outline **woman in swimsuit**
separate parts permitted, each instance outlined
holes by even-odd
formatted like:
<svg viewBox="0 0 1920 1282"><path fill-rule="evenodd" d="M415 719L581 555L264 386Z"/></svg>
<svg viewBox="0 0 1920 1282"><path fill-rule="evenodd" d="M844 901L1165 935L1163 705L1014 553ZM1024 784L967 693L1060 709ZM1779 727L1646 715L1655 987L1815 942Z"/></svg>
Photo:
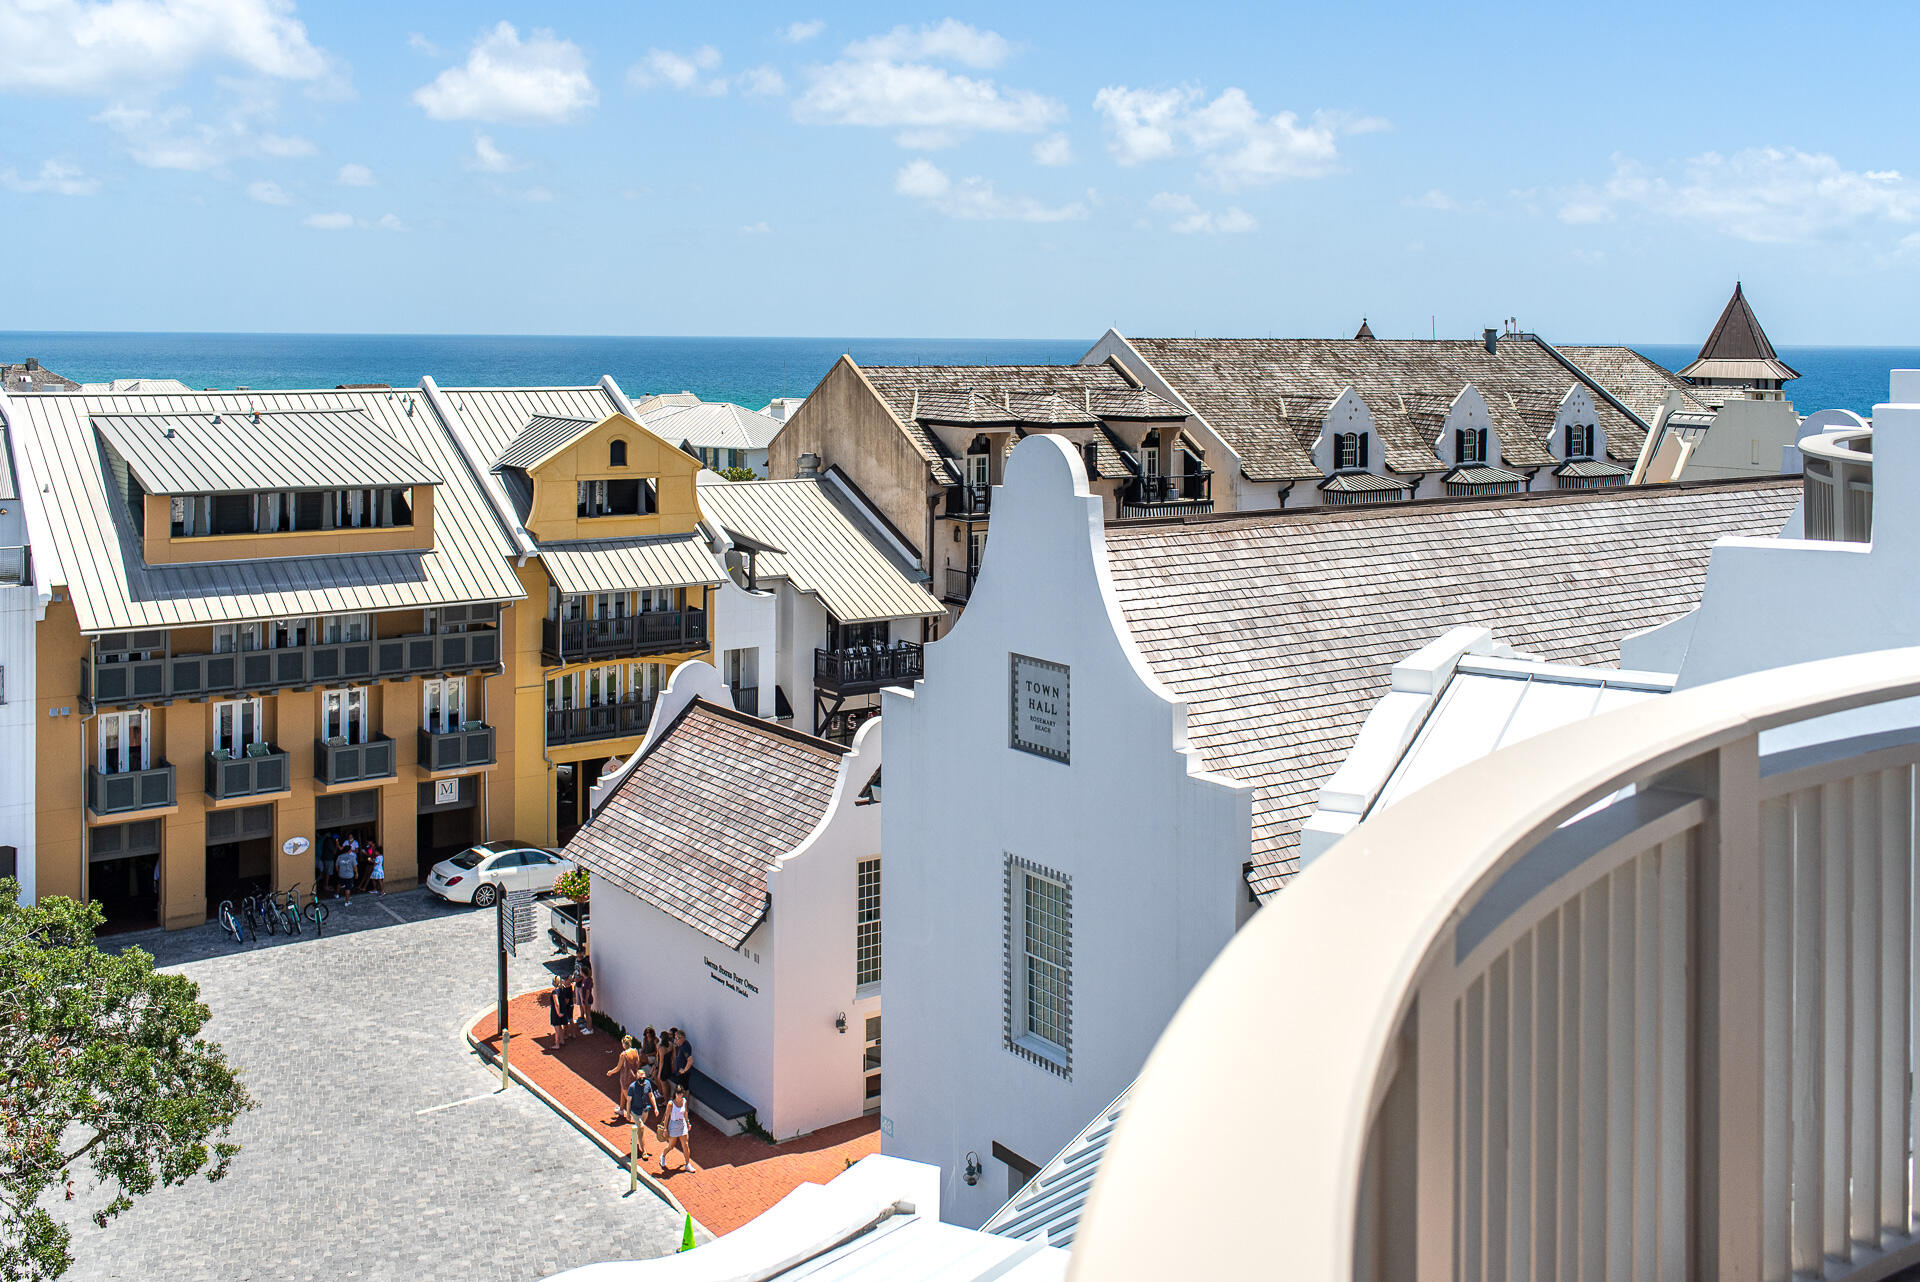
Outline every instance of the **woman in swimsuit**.
<svg viewBox="0 0 1920 1282"><path fill-rule="evenodd" d="M661 1152L661 1171L663 1176L667 1174L666 1159L669 1152L677 1150L683 1154L683 1170L691 1170L690 1131L687 1098L684 1087L675 1088L668 1111L668 1148Z"/></svg>
<svg viewBox="0 0 1920 1282"><path fill-rule="evenodd" d="M607 1072L607 1076L618 1076L618 1115L616 1120L623 1121L633 1120L628 1105L630 1087L643 1070L644 1063L641 1052L636 1048L631 1034L622 1037L622 1049L617 1059L615 1067Z"/></svg>

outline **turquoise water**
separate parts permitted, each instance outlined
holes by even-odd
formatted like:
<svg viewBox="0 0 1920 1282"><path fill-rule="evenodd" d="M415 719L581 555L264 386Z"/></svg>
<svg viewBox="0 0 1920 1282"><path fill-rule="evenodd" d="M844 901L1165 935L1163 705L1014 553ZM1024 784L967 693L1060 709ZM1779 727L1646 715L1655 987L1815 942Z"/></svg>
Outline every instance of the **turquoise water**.
<svg viewBox="0 0 1920 1282"><path fill-rule="evenodd" d="M55 372L83 382L138 376L175 377L195 387L305 388L369 382L409 385L430 373L442 385L579 385L611 373L630 395L683 390L759 408L775 396L805 396L843 352L868 365L936 363L972 364L1065 363L1079 359L1094 339L1021 340L345 335L0 332L0 363L36 357ZM1890 368L1920 368L1920 347L1804 347L1779 349L1781 357L1803 374L1788 390L1798 410L1844 408L1866 413L1887 395ZM1640 352L1677 369L1697 354L1693 346L1637 345Z"/></svg>

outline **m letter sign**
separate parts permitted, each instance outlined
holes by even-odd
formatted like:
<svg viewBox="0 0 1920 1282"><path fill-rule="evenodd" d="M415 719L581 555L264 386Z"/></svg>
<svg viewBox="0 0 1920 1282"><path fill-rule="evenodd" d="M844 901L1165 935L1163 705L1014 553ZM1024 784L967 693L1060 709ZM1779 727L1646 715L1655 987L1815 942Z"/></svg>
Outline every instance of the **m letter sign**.
<svg viewBox="0 0 1920 1282"><path fill-rule="evenodd" d="M1010 653L1010 747L1066 763L1070 762L1070 672L1068 666Z"/></svg>

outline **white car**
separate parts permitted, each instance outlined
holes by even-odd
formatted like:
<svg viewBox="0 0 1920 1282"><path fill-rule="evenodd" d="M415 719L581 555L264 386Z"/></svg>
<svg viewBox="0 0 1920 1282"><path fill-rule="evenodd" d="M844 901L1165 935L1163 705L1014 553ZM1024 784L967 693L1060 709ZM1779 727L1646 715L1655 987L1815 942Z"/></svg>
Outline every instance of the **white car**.
<svg viewBox="0 0 1920 1282"><path fill-rule="evenodd" d="M554 851L513 842L491 842L472 847L433 866L426 884L431 892L449 902L468 903L484 908L493 906L505 890L529 889L541 893L550 893L557 878L574 867L571 861Z"/></svg>

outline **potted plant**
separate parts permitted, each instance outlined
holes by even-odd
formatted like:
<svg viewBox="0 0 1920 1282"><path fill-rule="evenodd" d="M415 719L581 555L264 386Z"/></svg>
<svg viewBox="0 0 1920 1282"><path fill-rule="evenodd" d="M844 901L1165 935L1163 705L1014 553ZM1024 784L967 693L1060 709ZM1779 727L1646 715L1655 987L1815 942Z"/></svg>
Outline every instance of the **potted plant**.
<svg viewBox="0 0 1920 1282"><path fill-rule="evenodd" d="M553 884L555 892L568 898L576 903L586 903L590 895L590 879L588 871L583 868L574 868L560 875Z"/></svg>

